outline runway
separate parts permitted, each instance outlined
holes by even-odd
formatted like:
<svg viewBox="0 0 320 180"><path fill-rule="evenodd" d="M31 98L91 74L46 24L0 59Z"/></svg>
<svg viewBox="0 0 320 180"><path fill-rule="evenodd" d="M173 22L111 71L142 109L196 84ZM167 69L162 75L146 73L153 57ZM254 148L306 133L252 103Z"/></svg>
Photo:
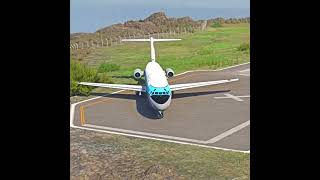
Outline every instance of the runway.
<svg viewBox="0 0 320 180"><path fill-rule="evenodd" d="M131 91L121 91L104 97L100 97L77 103L71 105L70 124L71 127L129 136L187 144L220 149L244 152L250 152L250 63L229 68L213 71L201 71L187 72L177 76L169 80L169 84L186 83L226 79L239 78L239 81L230 83L190 89L174 92L172 101L170 107L164 113L164 118L158 120L157 112L152 109L144 96L137 96L135 92Z"/></svg>

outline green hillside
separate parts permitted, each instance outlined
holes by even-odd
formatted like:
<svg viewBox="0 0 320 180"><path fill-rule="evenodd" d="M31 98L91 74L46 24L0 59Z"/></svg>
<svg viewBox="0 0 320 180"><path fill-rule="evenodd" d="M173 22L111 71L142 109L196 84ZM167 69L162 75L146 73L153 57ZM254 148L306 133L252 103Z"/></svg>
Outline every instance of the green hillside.
<svg viewBox="0 0 320 180"><path fill-rule="evenodd" d="M179 34L173 38L182 38L182 41L155 43L157 62L164 68L172 68L177 74L188 70L201 69L215 69L241 63L248 62L250 61L250 49L244 50L243 49L239 50L239 47L244 44L250 44L250 25L246 23L240 24L226 24L222 27L216 28L209 27L204 31L199 31L192 34ZM82 62L87 64L92 67L98 68L103 63L107 63L119 65L120 69L106 73L112 77L114 83L137 83L132 79L123 77L132 76L134 69L139 68L143 69L149 60L150 58L150 45L146 42L128 42L106 48L94 49L94 51L85 58Z"/></svg>

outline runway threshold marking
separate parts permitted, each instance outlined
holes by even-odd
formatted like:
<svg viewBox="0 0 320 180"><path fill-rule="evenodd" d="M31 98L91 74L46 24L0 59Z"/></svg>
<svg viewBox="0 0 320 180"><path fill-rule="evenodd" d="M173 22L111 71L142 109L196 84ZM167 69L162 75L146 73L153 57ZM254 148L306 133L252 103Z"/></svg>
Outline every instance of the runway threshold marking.
<svg viewBox="0 0 320 180"><path fill-rule="evenodd" d="M223 95L225 95L225 97L213 97L216 99L223 99L230 98L240 102L243 101L241 98L246 98L251 96L249 95L239 96L235 96L231 94L228 93Z"/></svg>
<svg viewBox="0 0 320 180"><path fill-rule="evenodd" d="M207 141L207 143L213 143L217 142L226 137L246 127L250 125L250 121L251 120L247 121L227 131L226 131L223 133Z"/></svg>

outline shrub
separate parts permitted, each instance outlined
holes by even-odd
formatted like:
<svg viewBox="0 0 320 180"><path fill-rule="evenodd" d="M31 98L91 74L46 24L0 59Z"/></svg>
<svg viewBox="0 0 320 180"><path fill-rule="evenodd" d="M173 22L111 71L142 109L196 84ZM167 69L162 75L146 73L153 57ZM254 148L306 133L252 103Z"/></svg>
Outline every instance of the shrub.
<svg viewBox="0 0 320 180"><path fill-rule="evenodd" d="M120 66L116 64L104 63L100 65L98 69L98 72L101 73L110 72L115 71L120 69Z"/></svg>
<svg viewBox="0 0 320 180"><path fill-rule="evenodd" d="M215 22L210 26L215 28L222 27L221 23L217 22Z"/></svg>
<svg viewBox="0 0 320 180"><path fill-rule="evenodd" d="M237 48L239 52L240 51L246 51L250 49L250 44L248 43L243 43Z"/></svg>
<svg viewBox="0 0 320 180"><path fill-rule="evenodd" d="M106 73L100 73L98 76L100 84L101 83L113 83L112 79L108 76L107 75Z"/></svg>
<svg viewBox="0 0 320 180"><path fill-rule="evenodd" d="M80 85L77 83L82 81L91 82L98 82L99 78L96 70L88 67L84 64L71 60L70 63L70 94L71 96L76 95L84 95L88 96L92 90L93 88L94 87Z"/></svg>

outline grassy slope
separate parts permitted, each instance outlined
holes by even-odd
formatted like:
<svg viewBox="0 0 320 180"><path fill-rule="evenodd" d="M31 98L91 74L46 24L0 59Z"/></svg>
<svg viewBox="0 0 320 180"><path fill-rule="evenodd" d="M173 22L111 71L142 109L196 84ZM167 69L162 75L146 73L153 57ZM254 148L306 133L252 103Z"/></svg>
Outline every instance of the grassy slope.
<svg viewBox="0 0 320 180"><path fill-rule="evenodd" d="M170 175L165 172L158 178L150 178L153 179L165 179L165 177L173 175L182 179L233 179L242 180L250 179L250 154L211 149L194 146L136 138L81 130L73 130L71 134L71 147L72 151L71 162L71 171L74 176L81 176L96 173L100 174L111 173L105 171L111 168L114 169L114 173L119 174L122 179L138 179L140 173L145 171L152 166L157 165L171 171ZM85 149L86 153L81 152ZM100 164L98 167L94 164Z"/></svg>
<svg viewBox="0 0 320 180"><path fill-rule="evenodd" d="M121 138L123 142L127 141L128 144L139 159L143 161L146 167L155 164L159 164L165 167L167 167L176 171L178 175L186 177L188 179L197 179L230 178L249 179L249 154L230 152L228 152L221 150L210 149L187 145L182 145L171 143L156 141L145 140L129 138Z"/></svg>
<svg viewBox="0 0 320 180"><path fill-rule="evenodd" d="M240 63L247 62L250 60L250 53L238 51L236 48L242 43L249 42L250 36L250 31L249 24L236 24L218 28L209 28L205 31L200 31L193 34L179 35L182 39L182 41L172 42L163 42L155 44L157 60L163 68L172 68L177 73L183 72L188 70L197 69L214 69ZM136 43L128 42L113 47L98 49L91 55L94 60L93 66L97 67L104 62L116 64L121 66L120 70L114 72L110 72L109 75L112 76L115 83L136 83L133 79L123 78L124 77L131 76L135 68L145 69L144 68L150 58L150 51L149 44L145 43ZM89 62L92 59L88 59Z"/></svg>

